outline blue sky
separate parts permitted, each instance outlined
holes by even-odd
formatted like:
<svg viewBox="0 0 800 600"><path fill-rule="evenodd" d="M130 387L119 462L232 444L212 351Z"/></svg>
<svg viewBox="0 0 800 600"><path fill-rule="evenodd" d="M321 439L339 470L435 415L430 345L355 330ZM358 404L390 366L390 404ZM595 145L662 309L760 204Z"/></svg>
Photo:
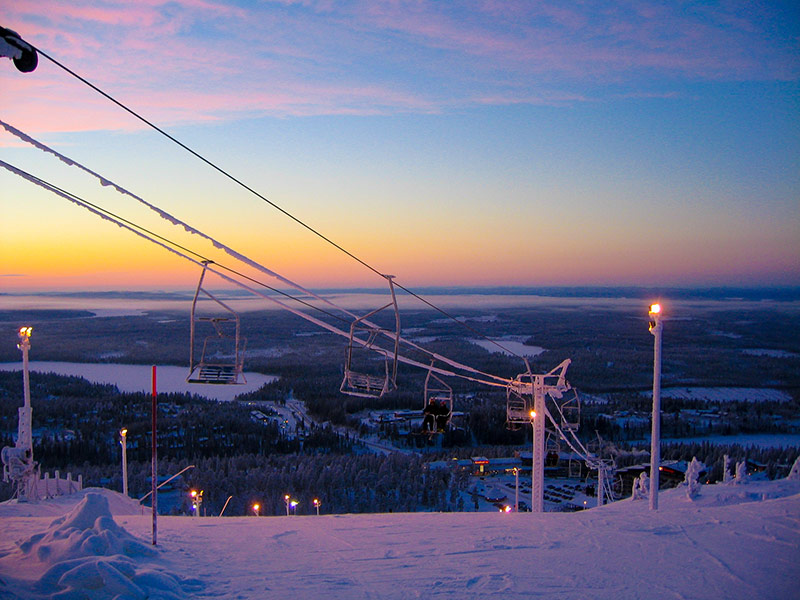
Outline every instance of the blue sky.
<svg viewBox="0 0 800 600"><path fill-rule="evenodd" d="M3 24L368 262L412 285L800 285L800 11L794 3L738 2L348 2L226 2L149 0L133 4L119 1L17 3L4 11ZM225 180L42 57L37 71L18 74L9 61L0 62L0 118L274 269L312 287L375 284L375 276L261 202ZM193 281L196 270L4 171L0 175L8 217L1 226L4 286L15 289L181 285ZM152 227L166 227L0 130L2 159L70 189ZM36 234L20 232L11 219L36 217Z"/></svg>

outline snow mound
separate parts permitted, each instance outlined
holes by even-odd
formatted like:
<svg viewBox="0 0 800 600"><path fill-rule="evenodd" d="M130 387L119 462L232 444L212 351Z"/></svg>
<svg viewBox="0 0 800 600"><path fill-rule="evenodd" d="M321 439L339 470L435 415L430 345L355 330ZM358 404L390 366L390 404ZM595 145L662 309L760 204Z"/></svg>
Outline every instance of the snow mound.
<svg viewBox="0 0 800 600"><path fill-rule="evenodd" d="M110 512L108 499L102 495L89 493L70 513L53 521L47 532L34 535L19 545L20 549L27 554L34 554L40 562L51 564L57 562L86 557L119 555L132 556L154 556L157 552L152 548L137 540L133 536L116 524Z"/></svg>
<svg viewBox="0 0 800 600"><path fill-rule="evenodd" d="M183 580L178 576L148 567L146 563L159 557L159 552L151 546L138 540L115 522L106 495L88 492L72 511L53 521L47 531L36 534L17 544L21 557L46 569L40 578L28 582L18 581L7 585L9 590L24 591L19 597L31 598L74 599L114 598L127 599L161 598L167 600L189 598L188 593L197 587L196 582Z"/></svg>

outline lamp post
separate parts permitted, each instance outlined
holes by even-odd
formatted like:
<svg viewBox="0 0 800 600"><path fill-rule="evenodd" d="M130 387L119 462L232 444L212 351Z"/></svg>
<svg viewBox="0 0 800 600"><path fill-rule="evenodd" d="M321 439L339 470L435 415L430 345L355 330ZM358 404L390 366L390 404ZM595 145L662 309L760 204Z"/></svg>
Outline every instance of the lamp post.
<svg viewBox="0 0 800 600"><path fill-rule="evenodd" d="M296 514L296 509L299 503L297 500L291 500L289 504L291 510L293 514Z"/></svg>
<svg viewBox="0 0 800 600"><path fill-rule="evenodd" d="M290 503L291 499L290 495L286 494L284 497L284 500L286 508L286 516L289 516L290 512Z"/></svg>
<svg viewBox="0 0 800 600"><path fill-rule="evenodd" d="M0 453L3 466L3 481L10 481L16 486L17 502L25 502L38 499L37 481L39 476L36 470L36 464L33 459L32 432L32 412L30 396L29 363L30 338L32 333L32 327L26 326L20 328L18 332L19 342L16 347L22 352L23 364L23 406L18 409L18 433L16 442L13 447L4 447Z"/></svg>
<svg viewBox="0 0 800 600"><path fill-rule="evenodd" d="M256 503L255 502L252 506L252 509L256 517L260 515L260 504Z"/></svg>
<svg viewBox="0 0 800 600"><path fill-rule="evenodd" d="M320 509L321 503L319 499L315 498L313 501L313 506L315 507L317 516L321 515L320 514Z"/></svg>
<svg viewBox="0 0 800 600"><path fill-rule="evenodd" d="M202 504L203 500L203 490L194 490L194 489L190 491L190 495L192 499L192 507L195 512L195 516L199 517Z"/></svg>
<svg viewBox="0 0 800 600"><path fill-rule="evenodd" d="M515 499L514 512L519 512L519 468L515 467L513 470L515 475Z"/></svg>
<svg viewBox="0 0 800 600"><path fill-rule="evenodd" d="M544 433L543 429L536 420L537 414L536 410L530 410L530 420L532 428L532 442L531 507L531 512L544 512L543 497L543 461ZM542 453L542 456L538 456L537 449ZM539 399L537 396L536 400L538 404Z"/></svg>
<svg viewBox="0 0 800 600"><path fill-rule="evenodd" d="M662 334L663 324L661 320L661 305L657 303L651 305L649 309L649 331L654 337L653 399L651 443L650 489L649 498L649 510L658 510L659 473L660 461L660 399L661 357Z"/></svg>
<svg viewBox="0 0 800 600"><path fill-rule="evenodd" d="M127 428L120 429L120 442L122 446L122 475L123 495L128 496L128 484L127 461Z"/></svg>

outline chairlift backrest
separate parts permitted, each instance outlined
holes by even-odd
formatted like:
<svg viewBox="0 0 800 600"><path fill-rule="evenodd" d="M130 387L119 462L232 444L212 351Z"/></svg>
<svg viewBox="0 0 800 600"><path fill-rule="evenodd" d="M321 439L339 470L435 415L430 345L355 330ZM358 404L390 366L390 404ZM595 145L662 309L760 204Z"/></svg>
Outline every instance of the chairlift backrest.
<svg viewBox="0 0 800 600"><path fill-rule="evenodd" d="M509 384L506 388L507 401L506 414L506 422L507 428L514 430L519 428L524 424L529 424L531 420L531 411L533 408L533 387L532 376L528 373L524 373L519 375L513 380Z"/></svg>
<svg viewBox="0 0 800 600"><path fill-rule="evenodd" d="M209 262L204 260L203 268L192 303L190 327L190 371L186 381L190 383L213 384L236 384L247 383L243 372L244 350L247 340L240 335L240 316L231 308L202 287L203 281ZM197 311L197 303L201 292L227 312L227 316L221 317L198 316ZM207 332L202 339L202 345L198 358L195 348L199 342L197 329L198 325ZM231 355L233 360L228 359Z"/></svg>
<svg viewBox="0 0 800 600"><path fill-rule="evenodd" d="M559 405L559 409L561 417L561 428L568 431L576 431L579 429L580 419L580 400L577 391L573 390L573 396L569 399Z"/></svg>
<svg viewBox="0 0 800 600"><path fill-rule="evenodd" d="M378 398L396 388L396 383L400 333L400 319L392 277L387 275L392 300L387 304L351 322L348 344L346 350L343 381L340 387L341 392L353 396ZM395 328L390 329L373 324L368 320L379 313L390 308L394 314ZM362 357L373 358L375 353L382 357L383 369L373 369L368 373L364 371L364 363L369 360L358 360ZM382 346L377 343L387 337L390 341L389 346Z"/></svg>
<svg viewBox="0 0 800 600"><path fill-rule="evenodd" d="M452 388L439 377L431 370L429 370L425 381L423 404L423 410L432 400L438 403L443 403L448 409L448 414L452 416L453 408L453 393Z"/></svg>

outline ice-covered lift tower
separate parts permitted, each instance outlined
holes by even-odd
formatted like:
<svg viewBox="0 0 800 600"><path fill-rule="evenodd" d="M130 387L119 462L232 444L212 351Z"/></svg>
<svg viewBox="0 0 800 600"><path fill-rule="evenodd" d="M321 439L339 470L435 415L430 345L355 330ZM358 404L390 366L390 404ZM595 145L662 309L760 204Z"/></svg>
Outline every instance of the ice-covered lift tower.
<svg viewBox="0 0 800 600"><path fill-rule="evenodd" d="M36 470L36 464L33 459L32 432L32 411L30 399L30 389L28 357L32 327L21 327L19 331L19 343L17 347L21 350L23 358L24 405L19 409L18 435L15 447L6 447L2 449L3 477L4 481L15 483L17 490L16 495L19 502L25 502L35 498L35 490L38 477Z"/></svg>

